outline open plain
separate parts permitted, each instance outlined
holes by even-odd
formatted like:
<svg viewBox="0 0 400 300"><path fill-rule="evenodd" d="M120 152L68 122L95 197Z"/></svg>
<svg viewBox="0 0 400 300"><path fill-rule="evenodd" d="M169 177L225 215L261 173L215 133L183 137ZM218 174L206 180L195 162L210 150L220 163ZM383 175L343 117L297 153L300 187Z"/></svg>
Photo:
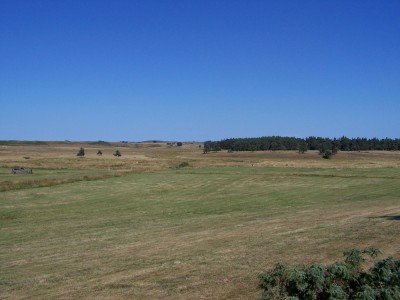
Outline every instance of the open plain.
<svg viewBox="0 0 400 300"><path fill-rule="evenodd" d="M292 151L229 152L223 151L204 154L200 143L185 143L181 146L159 142L137 143L91 143L57 142L35 143L9 142L0 144L0 299L255 299L260 293L257 275L281 261L289 264L328 263L342 259L342 253L350 248L379 247L385 256L400 257L400 153L380 151L340 152L328 161L312 150L302 154ZM33 168L33 174L10 174L11 167L20 166ZM85 157L75 155L81 146L85 149ZM114 157L115 150L121 151L122 157Z"/></svg>

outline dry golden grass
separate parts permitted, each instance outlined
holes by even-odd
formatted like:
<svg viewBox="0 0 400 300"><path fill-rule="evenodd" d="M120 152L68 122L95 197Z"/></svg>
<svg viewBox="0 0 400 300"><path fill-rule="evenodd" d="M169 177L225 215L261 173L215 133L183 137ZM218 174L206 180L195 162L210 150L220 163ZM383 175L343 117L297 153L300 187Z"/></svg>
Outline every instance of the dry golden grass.
<svg viewBox="0 0 400 300"><path fill-rule="evenodd" d="M0 182L60 180L55 186L22 189L18 186L0 193L0 247L3 252L0 258L0 298L21 299L26 298L43 299L254 299L261 293L257 289L257 275L280 261L292 264L302 264L314 262L329 263L342 258L342 252L353 247L375 246L380 248L386 256L400 257L400 157L399 152L368 152L340 153L330 160L324 160L315 152L300 154L288 151L264 152L211 153L204 155L196 144L186 144L182 147L169 147L165 144L122 144L104 145L51 143L47 145L13 146L0 146ZM34 167L34 175L9 175L9 167L16 165ZM85 147L85 158L76 158L79 147ZM189 162L189 168L175 169L183 161ZM122 158L114 158L115 149L120 149ZM67 179L77 179L73 184L61 184ZM104 152L102 158L96 155L98 148Z"/></svg>
<svg viewBox="0 0 400 300"><path fill-rule="evenodd" d="M188 143L180 147L170 146L166 143L112 143L101 145L86 143L64 143L50 142L46 145L6 146L0 144L0 167L10 167L22 165L45 169L114 169L132 171L154 171L178 166L180 162L187 161L193 167L216 166L240 166L273 167L327 168L363 168L386 167L400 167L400 151L375 151L349 152L340 152L330 160L321 159L317 151L309 151L301 155L295 151L270 151L248 152L237 152L229 153L225 151L202 154L201 143ZM75 155L80 147L84 147L86 153L85 157L80 158ZM112 155L117 149L122 153L122 157L117 158ZM103 151L103 156L95 155L99 149Z"/></svg>

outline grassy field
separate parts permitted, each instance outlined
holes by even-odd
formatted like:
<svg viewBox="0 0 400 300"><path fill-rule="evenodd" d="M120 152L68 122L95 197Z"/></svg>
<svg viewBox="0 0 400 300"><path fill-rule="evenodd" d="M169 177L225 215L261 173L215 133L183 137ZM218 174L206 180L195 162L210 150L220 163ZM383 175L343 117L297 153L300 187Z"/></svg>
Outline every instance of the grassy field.
<svg viewBox="0 0 400 300"><path fill-rule="evenodd" d="M165 144L65 144L48 143L35 145L2 145L0 149L0 299L13 299L254 299L259 295L257 275L280 261L292 264L303 264L313 262L329 263L342 258L342 252L353 247L375 246L382 250L384 256L400 257L400 154L396 152L370 152L340 153L331 160L324 160L316 153L275 152L211 153L203 156L198 144L186 144L182 147L170 147ZM35 168L32 175L9 175L9 167L20 165ZM76 152L83 145L87 154L84 159L76 158ZM118 148L123 156L118 159L111 155ZM190 167L176 168L182 161L188 162ZM103 157L95 156L98 149L103 151Z"/></svg>

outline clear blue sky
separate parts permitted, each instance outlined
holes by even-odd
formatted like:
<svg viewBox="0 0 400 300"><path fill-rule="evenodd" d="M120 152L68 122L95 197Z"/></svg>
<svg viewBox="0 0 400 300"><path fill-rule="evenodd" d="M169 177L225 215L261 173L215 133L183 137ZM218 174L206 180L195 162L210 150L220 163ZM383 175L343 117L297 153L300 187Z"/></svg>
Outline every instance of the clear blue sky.
<svg viewBox="0 0 400 300"><path fill-rule="evenodd" d="M233 137L253 137L275 135L303 137L313 135L327 137L400 137L400 1L364 0L341 1L187 0L92 0L24 0L0 0L0 139L39 140L75 140L138 141L150 139L177 140L216 140Z"/></svg>

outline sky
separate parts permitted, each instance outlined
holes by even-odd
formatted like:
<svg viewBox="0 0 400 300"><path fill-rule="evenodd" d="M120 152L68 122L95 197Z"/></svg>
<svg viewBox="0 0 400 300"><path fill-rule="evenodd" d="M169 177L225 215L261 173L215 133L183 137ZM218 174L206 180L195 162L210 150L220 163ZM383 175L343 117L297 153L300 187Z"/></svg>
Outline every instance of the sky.
<svg viewBox="0 0 400 300"><path fill-rule="evenodd" d="M226 138L270 136L274 135L302 137L312 136L335 137L400 138L400 0L378 0L327 1L319 0L126 0L0 0L0 140L142 141L146 140L193 141L218 140Z"/></svg>

